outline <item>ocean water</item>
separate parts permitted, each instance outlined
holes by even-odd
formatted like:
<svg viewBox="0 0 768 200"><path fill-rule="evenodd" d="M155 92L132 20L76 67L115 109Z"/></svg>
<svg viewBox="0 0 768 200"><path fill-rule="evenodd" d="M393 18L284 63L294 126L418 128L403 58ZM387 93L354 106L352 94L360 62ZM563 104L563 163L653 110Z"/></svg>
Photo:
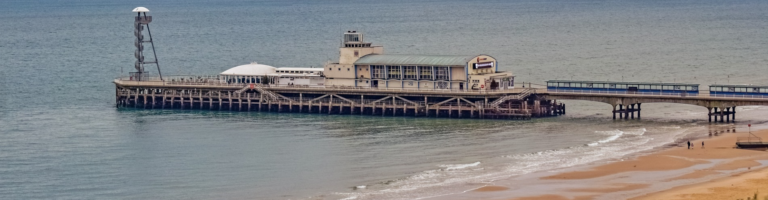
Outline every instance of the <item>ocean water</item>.
<svg viewBox="0 0 768 200"><path fill-rule="evenodd" d="M457 193L511 177L611 160L662 149L686 138L727 130L744 130L744 124L765 124L768 108L757 106L738 107L737 124L708 124L704 107L674 104L643 104L643 120L611 121L609 104L581 101L566 101L568 115L527 121L483 120L195 111L117 109L114 105L114 78L133 70L133 8L141 5L150 9L155 21L150 24L164 75L215 74L234 66L254 61L280 67L316 67L337 57L341 33L347 30L364 31L366 40L384 46L386 54L492 54L502 70L512 70L518 82L540 84L549 79L563 79L700 83L767 84L768 40L768 2L757 0L733 1L699 0L637 1L550 0L470 1L433 0L415 1L256 1L234 0L206 1L158 0L154 1L48 0L29 1L7 0L0 2L0 62L0 182L0 199L417 199Z"/></svg>

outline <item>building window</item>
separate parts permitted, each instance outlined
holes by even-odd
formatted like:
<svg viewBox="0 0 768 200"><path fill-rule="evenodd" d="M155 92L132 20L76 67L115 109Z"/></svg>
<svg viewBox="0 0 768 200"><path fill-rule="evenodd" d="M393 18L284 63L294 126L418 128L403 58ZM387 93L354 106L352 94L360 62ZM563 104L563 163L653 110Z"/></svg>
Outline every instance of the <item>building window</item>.
<svg viewBox="0 0 768 200"><path fill-rule="evenodd" d="M435 67L436 80L449 80L448 72L449 68L447 67Z"/></svg>
<svg viewBox="0 0 768 200"><path fill-rule="evenodd" d="M356 34L347 34L346 36L347 41L352 42L358 42L359 40L359 36Z"/></svg>
<svg viewBox="0 0 768 200"><path fill-rule="evenodd" d="M414 80L417 79L417 67L415 66L403 66L403 69L404 79Z"/></svg>
<svg viewBox="0 0 768 200"><path fill-rule="evenodd" d="M347 68L348 71L350 71L350 68Z"/></svg>
<svg viewBox="0 0 768 200"><path fill-rule="evenodd" d="M378 65L373 65L371 66L370 66L372 71L371 72L372 77L370 78L377 79L383 79L384 77L384 66Z"/></svg>
<svg viewBox="0 0 768 200"><path fill-rule="evenodd" d="M387 66L388 70L388 78L391 79L400 79L401 77L401 75L400 66Z"/></svg>
<svg viewBox="0 0 768 200"><path fill-rule="evenodd" d="M354 57L359 57L359 51L358 50L354 50Z"/></svg>
<svg viewBox="0 0 768 200"><path fill-rule="evenodd" d="M338 71L341 71L341 68L338 68Z"/></svg>
<svg viewBox="0 0 768 200"><path fill-rule="evenodd" d="M425 80L432 80L433 77L432 68L431 66L421 66L419 67L420 73L420 79Z"/></svg>

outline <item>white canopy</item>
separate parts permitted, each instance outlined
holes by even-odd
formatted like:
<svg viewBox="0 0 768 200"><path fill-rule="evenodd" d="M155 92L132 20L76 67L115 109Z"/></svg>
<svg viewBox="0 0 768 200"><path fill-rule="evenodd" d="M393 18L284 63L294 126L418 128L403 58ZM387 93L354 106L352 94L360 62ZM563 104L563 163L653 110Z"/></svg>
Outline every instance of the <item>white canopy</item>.
<svg viewBox="0 0 768 200"><path fill-rule="evenodd" d="M276 73L276 68L268 65L258 64L254 62L254 63L243 65L237 66L229 69L219 74L222 75L232 75L253 76L261 76L269 74L273 74Z"/></svg>
<svg viewBox="0 0 768 200"><path fill-rule="evenodd" d="M149 10L147 8L143 7L137 7L133 9L132 12L138 12L140 13L149 12Z"/></svg>

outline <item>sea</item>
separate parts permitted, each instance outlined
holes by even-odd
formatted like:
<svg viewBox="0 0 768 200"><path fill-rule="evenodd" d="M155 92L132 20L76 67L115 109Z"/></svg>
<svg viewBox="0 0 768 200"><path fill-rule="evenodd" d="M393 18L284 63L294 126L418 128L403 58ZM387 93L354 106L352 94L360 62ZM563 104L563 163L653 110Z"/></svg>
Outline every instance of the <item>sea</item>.
<svg viewBox="0 0 768 200"><path fill-rule="evenodd" d="M476 1L442 0L116 0L2 0L0 8L0 199L393 199L452 198L451 195L523 175L531 175L616 160L673 147L690 138L714 136L766 126L768 107L744 106L737 108L737 123L708 124L706 108L683 104L643 103L641 120L612 120L609 104L585 101L561 101L567 105L567 115L518 121L405 117L180 110L149 110L115 107L114 79L134 70L133 7L147 7L154 19L150 26L162 75L214 75L234 66L255 62L280 67L317 67L337 59L342 33L352 29L364 33L366 41L383 46L386 54L468 55L487 54L497 58L499 69L513 72L518 86L555 79L692 83L703 84L749 84L768 85L768 0L498 0Z"/></svg>

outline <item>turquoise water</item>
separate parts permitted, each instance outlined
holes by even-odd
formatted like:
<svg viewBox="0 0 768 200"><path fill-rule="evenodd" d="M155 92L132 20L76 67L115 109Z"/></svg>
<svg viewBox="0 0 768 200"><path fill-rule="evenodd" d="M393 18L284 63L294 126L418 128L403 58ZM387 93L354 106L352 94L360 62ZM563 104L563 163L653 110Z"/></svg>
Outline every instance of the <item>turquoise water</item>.
<svg viewBox="0 0 768 200"><path fill-rule="evenodd" d="M426 1L176 1L0 1L1 30L0 111L0 199L409 199L455 193L486 183L523 174L580 165L659 149L679 139L766 121L764 107L740 107L736 125L707 125L705 108L673 104L643 104L643 121L612 121L607 104L569 100L567 116L526 121L470 120L329 115L115 109L112 79L133 69L133 7L148 6L155 20L150 24L164 75L215 74L234 66L254 61L280 67L321 66L325 61L337 59L340 34L348 29L366 32L366 40L384 46L387 54L490 54L498 60L501 69L513 71L518 82L570 79L667 82L768 84L765 78L768 50L768 2L755 0L734 2L712 1L491 1L473 2L440 0Z"/></svg>

